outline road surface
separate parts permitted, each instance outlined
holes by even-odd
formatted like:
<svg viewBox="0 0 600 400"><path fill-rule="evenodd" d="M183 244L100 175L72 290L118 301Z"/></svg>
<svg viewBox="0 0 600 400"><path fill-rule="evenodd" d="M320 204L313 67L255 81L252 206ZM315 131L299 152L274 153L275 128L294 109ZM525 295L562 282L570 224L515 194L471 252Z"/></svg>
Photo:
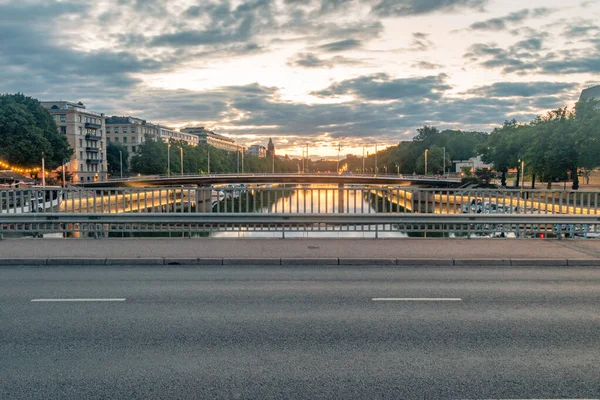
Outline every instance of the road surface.
<svg viewBox="0 0 600 400"><path fill-rule="evenodd" d="M352 268L272 267L235 268L135 267L0 267L0 399L286 399L382 399L599 398L600 390L600 268L392 268L370 267Z"/></svg>

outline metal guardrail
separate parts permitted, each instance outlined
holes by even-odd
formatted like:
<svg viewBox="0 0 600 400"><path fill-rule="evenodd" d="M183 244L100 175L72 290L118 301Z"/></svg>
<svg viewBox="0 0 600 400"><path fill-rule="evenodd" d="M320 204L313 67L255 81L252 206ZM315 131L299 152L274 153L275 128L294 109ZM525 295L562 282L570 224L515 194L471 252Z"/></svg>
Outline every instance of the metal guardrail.
<svg viewBox="0 0 600 400"><path fill-rule="evenodd" d="M263 186L228 185L214 188L192 187L146 188L109 188L105 189L63 188L0 189L0 235L61 233L65 236L104 237L117 233L130 235L166 232L184 236L205 235L217 232L281 232L283 237L286 232L365 232L426 235L432 233L445 235L534 237L569 236L597 237L600 229L599 192L441 189L427 189L398 186L364 185L325 186L321 185L283 185Z"/></svg>
<svg viewBox="0 0 600 400"><path fill-rule="evenodd" d="M26 212L36 212L123 213L127 212L148 213L186 213L191 214L200 212L235 213L300 213L325 214L334 212L360 214L384 213L459 214L600 214L600 192L529 190L494 190L428 189L399 186L367 185L345 185L341 187L321 185L229 185L212 188L200 187L133 188L58 188L0 189L0 214Z"/></svg>
<svg viewBox="0 0 600 400"><path fill-rule="evenodd" d="M138 234L152 232L165 232L188 237L201 234L226 231L245 232L280 232L284 237L286 232L302 231L307 232L369 232L436 233L453 234L457 236L499 236L532 237L571 236L594 237L600 236L600 215L538 215L524 214L520 215L452 214L443 215L403 214L319 214L264 214L260 215L246 214L218 214L210 213L186 214L104 214L58 213L36 214L21 213L4 215L0 224L0 235L13 232L29 233L35 236L45 233L62 233L67 235L89 237L106 237L113 233Z"/></svg>

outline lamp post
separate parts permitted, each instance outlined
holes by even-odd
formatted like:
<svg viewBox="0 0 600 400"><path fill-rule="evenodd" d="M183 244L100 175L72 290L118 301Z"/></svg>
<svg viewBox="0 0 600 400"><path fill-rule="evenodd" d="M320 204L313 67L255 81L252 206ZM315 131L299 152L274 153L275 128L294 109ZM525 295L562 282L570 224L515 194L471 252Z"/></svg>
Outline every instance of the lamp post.
<svg viewBox="0 0 600 400"><path fill-rule="evenodd" d="M180 164L181 174L182 178L184 174L184 169L183 152L183 147L180 147Z"/></svg>
<svg viewBox="0 0 600 400"><path fill-rule="evenodd" d="M375 175L377 175L378 171L378 158L377 145L375 145Z"/></svg>
<svg viewBox="0 0 600 400"><path fill-rule="evenodd" d="M428 149L426 149L424 153L424 164L425 176L427 176L427 161L428 153Z"/></svg>
<svg viewBox="0 0 600 400"><path fill-rule="evenodd" d="M443 170L442 175L445 176L446 160L446 150L444 146L443 149Z"/></svg>
<svg viewBox="0 0 600 400"><path fill-rule="evenodd" d="M525 178L524 171L524 160L521 160L521 173L522 177L521 182L522 180L521 186L522 191L524 188L524 182Z"/></svg>
<svg viewBox="0 0 600 400"><path fill-rule="evenodd" d="M66 187L65 170L65 162L63 159L62 170L62 178L63 188Z"/></svg>
<svg viewBox="0 0 600 400"><path fill-rule="evenodd" d="M399 170L399 166L400 165L396 164L397 170L397 175L400 175Z"/></svg>
<svg viewBox="0 0 600 400"><path fill-rule="evenodd" d="M123 170L122 155L122 151L119 151L120 157L120 178L123 179Z"/></svg>
<svg viewBox="0 0 600 400"><path fill-rule="evenodd" d="M339 166L340 156L341 146L339 142L338 145L338 151L337 160L337 164L336 171L338 175L339 173Z"/></svg>
<svg viewBox="0 0 600 400"><path fill-rule="evenodd" d="M168 165L167 176L170 177L170 149L171 145L172 144L168 143Z"/></svg>
<svg viewBox="0 0 600 400"><path fill-rule="evenodd" d="M362 163L362 173L364 176L365 170L365 149L363 145Z"/></svg>
<svg viewBox="0 0 600 400"><path fill-rule="evenodd" d="M42 151L42 185L44 187L46 186L45 181L45 155Z"/></svg>

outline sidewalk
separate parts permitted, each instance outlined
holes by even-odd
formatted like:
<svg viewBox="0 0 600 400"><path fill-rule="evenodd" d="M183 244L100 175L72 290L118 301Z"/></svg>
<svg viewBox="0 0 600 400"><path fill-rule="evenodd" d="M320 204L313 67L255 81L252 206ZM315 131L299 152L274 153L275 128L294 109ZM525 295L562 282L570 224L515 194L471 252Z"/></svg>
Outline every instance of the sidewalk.
<svg viewBox="0 0 600 400"><path fill-rule="evenodd" d="M600 240L478 239L99 239L0 239L0 265L60 265L73 264L97 265L118 264L123 265L146 264L241 265L446 265L534 265L547 266L600 265Z"/></svg>

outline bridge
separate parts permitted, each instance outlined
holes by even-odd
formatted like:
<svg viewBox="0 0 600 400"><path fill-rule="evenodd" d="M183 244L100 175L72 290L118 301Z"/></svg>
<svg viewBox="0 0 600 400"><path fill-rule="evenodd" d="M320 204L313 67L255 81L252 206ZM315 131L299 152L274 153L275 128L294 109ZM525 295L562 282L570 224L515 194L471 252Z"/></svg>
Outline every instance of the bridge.
<svg viewBox="0 0 600 400"><path fill-rule="evenodd" d="M436 178L431 176L411 175L391 175L345 174L341 175L333 174L312 174L282 173L266 174L244 173L242 174L233 174L173 175L169 176L161 175L143 176L120 179L113 179L102 182L95 182L75 185L88 188L127 187L172 186L190 185L205 186L224 184L305 184L366 185L419 185L439 187L459 187L462 180L455 178Z"/></svg>

